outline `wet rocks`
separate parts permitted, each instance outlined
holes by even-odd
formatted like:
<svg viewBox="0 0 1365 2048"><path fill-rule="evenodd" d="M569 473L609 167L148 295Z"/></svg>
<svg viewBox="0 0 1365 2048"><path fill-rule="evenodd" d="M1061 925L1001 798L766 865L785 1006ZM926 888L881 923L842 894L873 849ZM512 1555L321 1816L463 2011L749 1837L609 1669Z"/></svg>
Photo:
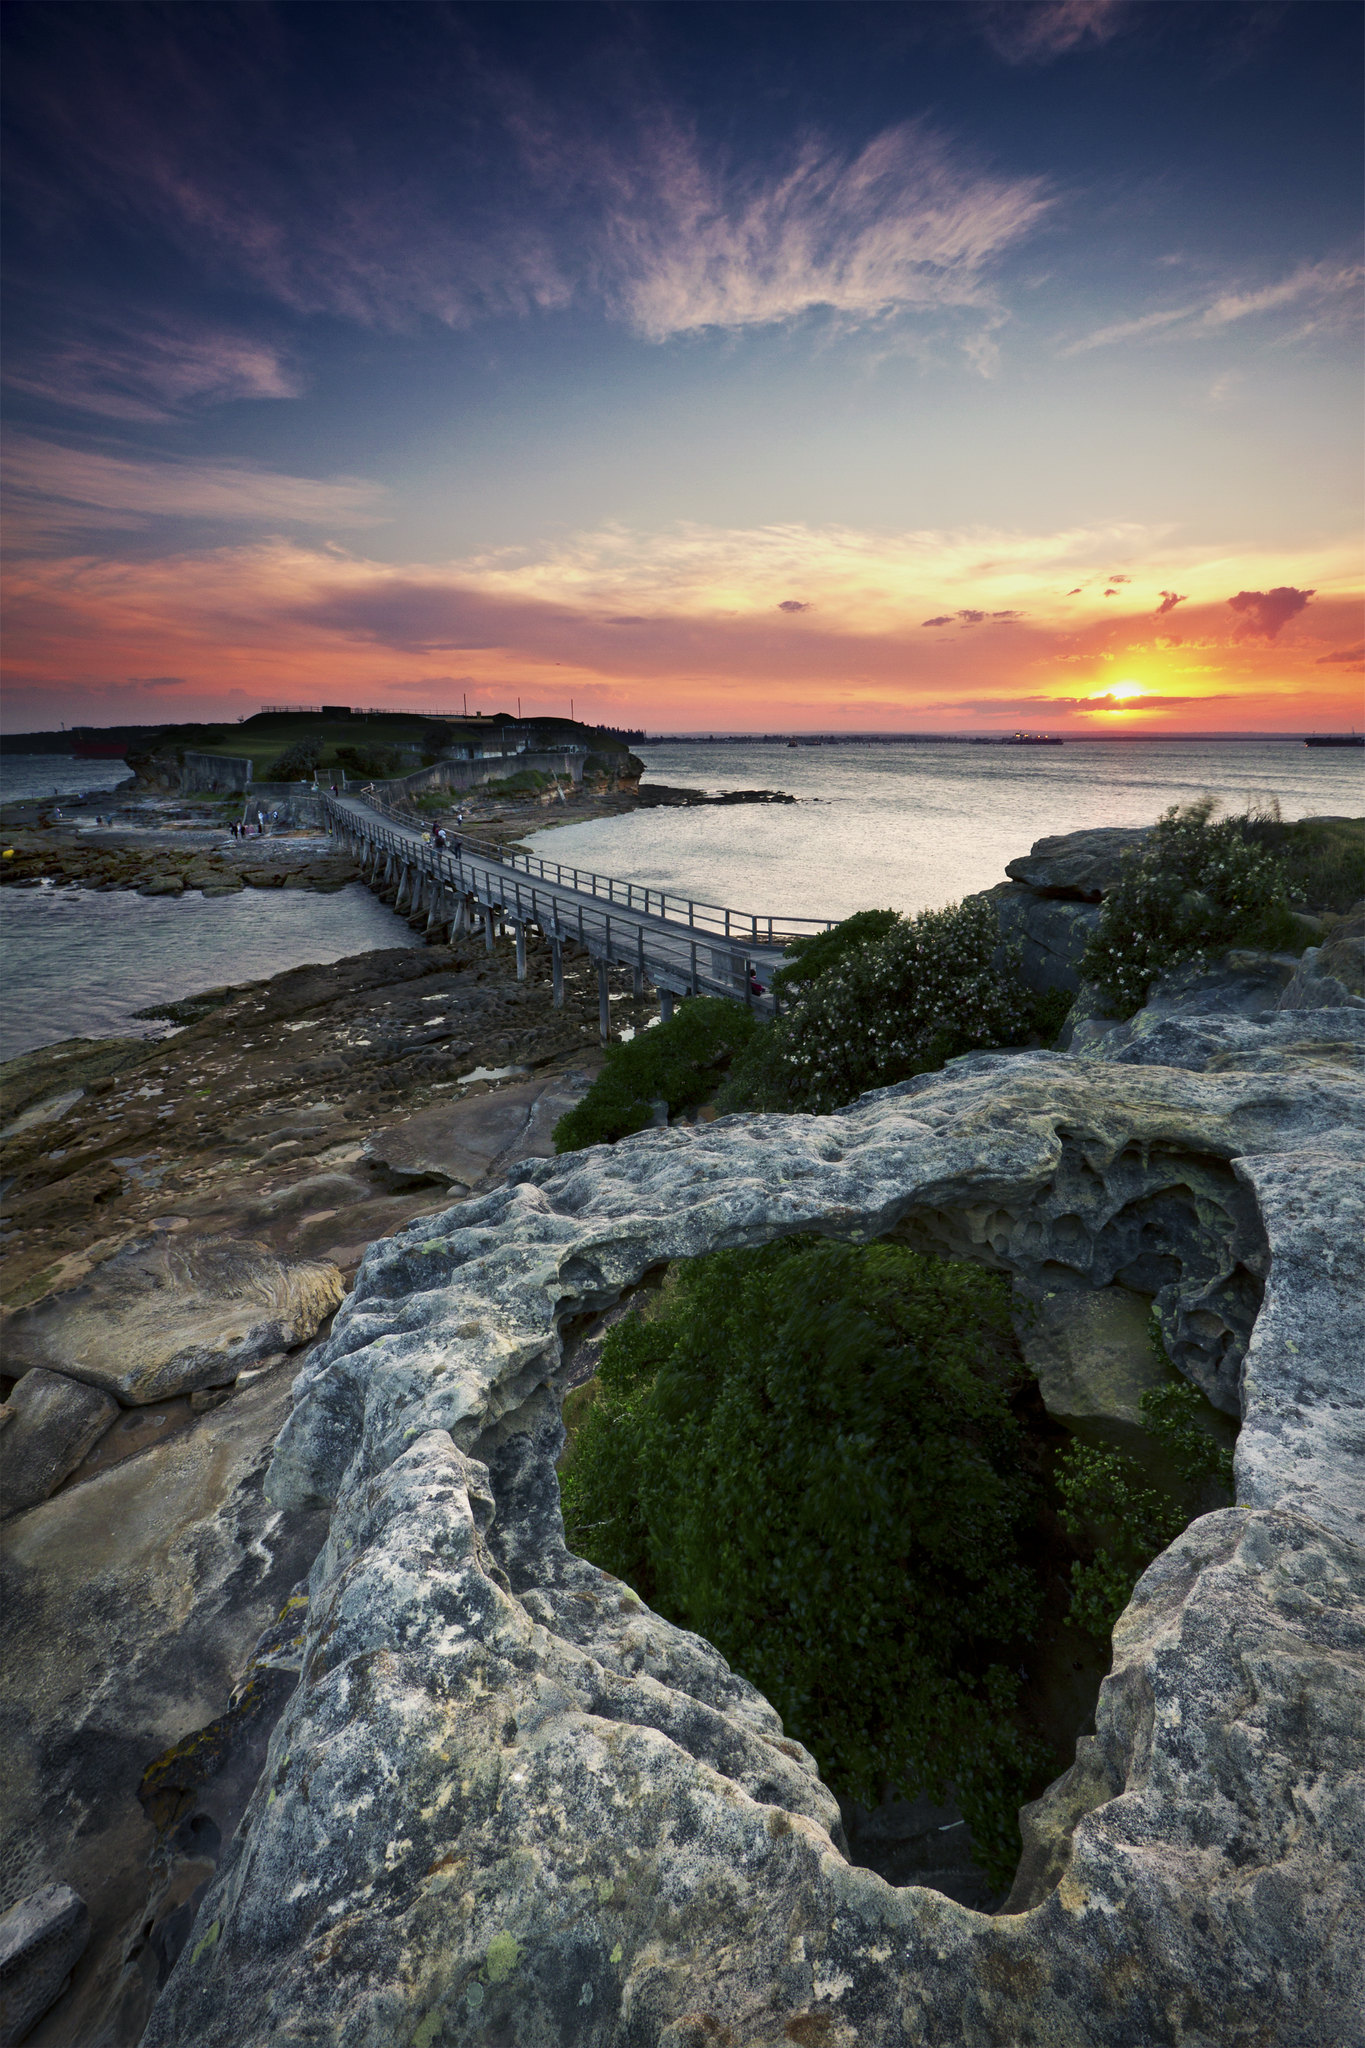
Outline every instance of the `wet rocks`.
<svg viewBox="0 0 1365 2048"><path fill-rule="evenodd" d="M46 1499L79 1464L118 1417L119 1405L103 1390L41 1367L25 1372L0 1410L0 1514L11 1515Z"/></svg>
<svg viewBox="0 0 1365 2048"><path fill-rule="evenodd" d="M44 1886L0 1915L0 2048L15 2048L66 1988L72 1968L84 1952L89 1939L89 1914L84 1901L66 1884Z"/></svg>
<svg viewBox="0 0 1365 2048"><path fill-rule="evenodd" d="M9 1371L45 1367L117 1396L125 1404L142 1405L195 1389L226 1384L263 1358L305 1342L337 1306L345 1289L341 1274L330 1264L312 1261L285 1262L252 1240L168 1235L132 1244L108 1259L81 1284L13 1314L7 1325Z"/></svg>

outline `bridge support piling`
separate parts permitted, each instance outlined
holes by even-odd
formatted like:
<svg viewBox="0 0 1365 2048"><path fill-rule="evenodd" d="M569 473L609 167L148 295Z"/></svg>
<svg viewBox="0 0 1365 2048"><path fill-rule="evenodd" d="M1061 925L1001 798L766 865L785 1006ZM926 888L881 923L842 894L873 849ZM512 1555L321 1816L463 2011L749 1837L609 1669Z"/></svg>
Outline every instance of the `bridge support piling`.
<svg viewBox="0 0 1365 2048"><path fill-rule="evenodd" d="M559 932L556 928L551 935L552 975L552 999L553 1007L564 1007L563 945Z"/></svg>
<svg viewBox="0 0 1365 2048"><path fill-rule="evenodd" d="M674 1014L674 991L662 987L659 991L661 1022L666 1024L671 1020Z"/></svg>
<svg viewBox="0 0 1365 2048"><path fill-rule="evenodd" d="M516 978L520 981L526 980L527 968L525 925L523 920L517 920L515 927L516 963Z"/></svg>
<svg viewBox="0 0 1365 2048"><path fill-rule="evenodd" d="M607 960L601 959L597 964L598 993L599 1001L599 1033L601 1041L605 1046L610 1040L609 970Z"/></svg>
<svg viewBox="0 0 1365 2048"><path fill-rule="evenodd" d="M485 951L490 954L494 951L494 916L492 904L490 900L484 907L484 925Z"/></svg>

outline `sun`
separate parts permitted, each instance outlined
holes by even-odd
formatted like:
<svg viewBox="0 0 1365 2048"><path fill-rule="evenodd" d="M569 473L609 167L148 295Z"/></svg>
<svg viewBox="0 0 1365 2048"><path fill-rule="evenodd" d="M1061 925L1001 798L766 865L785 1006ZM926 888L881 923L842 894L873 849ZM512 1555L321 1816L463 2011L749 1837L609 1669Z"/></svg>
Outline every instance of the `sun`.
<svg viewBox="0 0 1365 2048"><path fill-rule="evenodd" d="M1105 694L1109 697L1118 700L1132 698L1144 694L1143 685L1136 681L1128 680L1116 683Z"/></svg>

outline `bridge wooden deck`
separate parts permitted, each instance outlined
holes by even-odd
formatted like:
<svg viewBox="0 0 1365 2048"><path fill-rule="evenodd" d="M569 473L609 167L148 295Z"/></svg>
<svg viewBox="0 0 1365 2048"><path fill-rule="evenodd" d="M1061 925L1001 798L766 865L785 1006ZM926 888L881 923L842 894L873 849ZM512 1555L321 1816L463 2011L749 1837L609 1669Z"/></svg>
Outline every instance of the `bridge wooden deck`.
<svg viewBox="0 0 1365 2048"><path fill-rule="evenodd" d="M775 1000L749 994L750 967L766 988L790 938L828 929L832 921L740 911L646 888L515 849L492 846L461 834L443 851L378 798L323 797L328 830L351 846L370 877L398 881L398 908L428 911L428 929L448 924L451 937L480 925L490 951L498 925L511 929L516 944L518 975L524 975L527 927L539 929L551 946L555 1002L563 1001L563 946L574 942L598 963L602 1037L608 1036L607 973L610 966L631 970L639 994L648 980L659 991L665 1016L678 996L707 994L745 1002L772 1015Z"/></svg>

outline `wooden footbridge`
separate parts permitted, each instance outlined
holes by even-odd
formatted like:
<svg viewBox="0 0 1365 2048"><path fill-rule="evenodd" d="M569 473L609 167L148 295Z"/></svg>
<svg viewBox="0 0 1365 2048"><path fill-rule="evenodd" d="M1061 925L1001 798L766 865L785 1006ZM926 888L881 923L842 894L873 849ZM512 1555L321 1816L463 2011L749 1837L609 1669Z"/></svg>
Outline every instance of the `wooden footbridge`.
<svg viewBox="0 0 1365 2048"><path fill-rule="evenodd" d="M663 1016L670 1016L676 998L706 994L745 1002L773 1014L774 998L751 993L751 972L766 989L790 938L828 929L833 921L741 912L610 878L512 848L494 846L460 834L443 850L377 796L322 798L328 830L351 849L371 882L398 884L396 908L415 915L426 909L428 930L448 925L450 938L480 929L490 952L500 927L514 936L518 978L525 978L527 929L538 929L551 947L554 1003L562 1005L564 946L576 944L597 963L600 1029L604 1040L609 1036L608 973L612 966L632 971L637 996L650 984L659 992Z"/></svg>

